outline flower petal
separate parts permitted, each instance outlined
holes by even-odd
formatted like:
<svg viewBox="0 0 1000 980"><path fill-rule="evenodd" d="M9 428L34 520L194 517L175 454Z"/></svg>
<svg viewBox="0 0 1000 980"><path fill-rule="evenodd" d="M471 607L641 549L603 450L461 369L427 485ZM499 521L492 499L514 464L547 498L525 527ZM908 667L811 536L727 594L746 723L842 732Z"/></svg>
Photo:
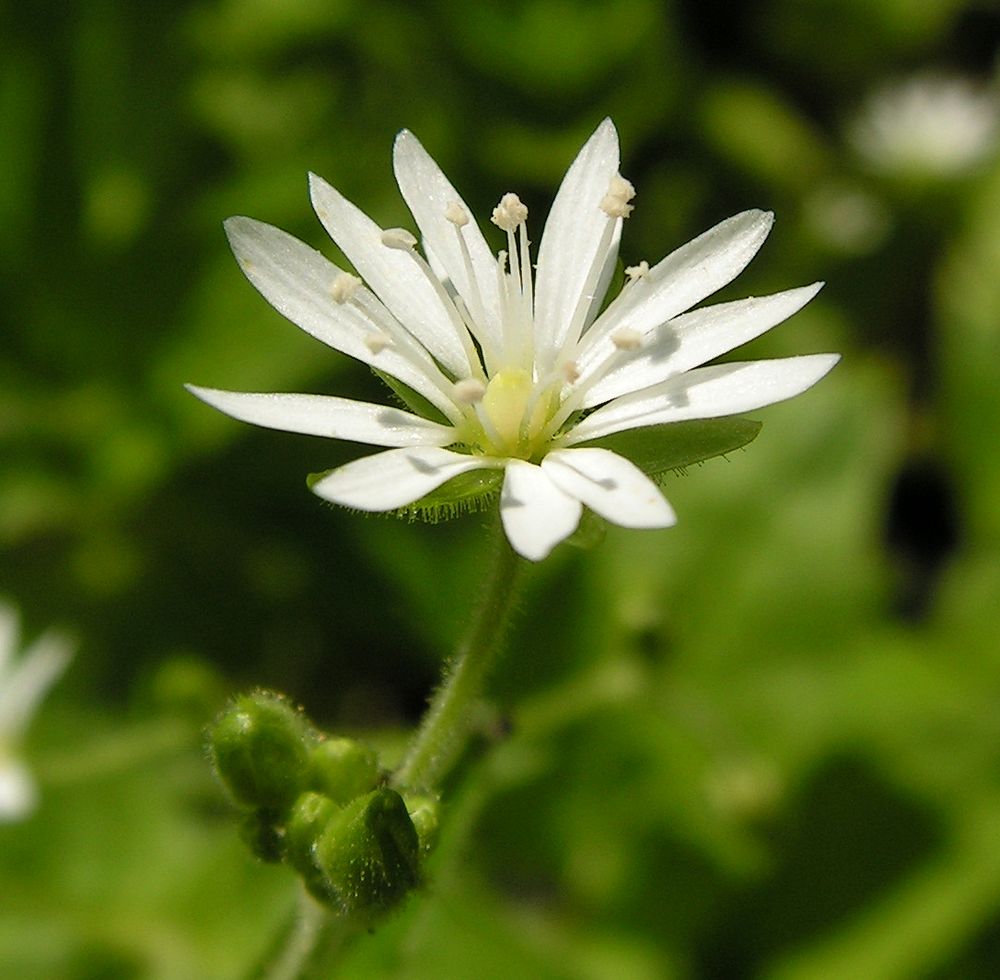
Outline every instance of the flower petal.
<svg viewBox="0 0 1000 980"><path fill-rule="evenodd" d="M3 687L9 664L11 664L18 644L20 632L20 620L18 612L13 606L0 598L0 691Z"/></svg>
<svg viewBox="0 0 1000 980"><path fill-rule="evenodd" d="M721 364L696 369L676 376L658 385L616 399L589 415L569 432L562 443L568 446L623 430L691 419L706 419L742 413L790 398L808 389L828 372L840 358L834 354L817 354L770 360Z"/></svg>
<svg viewBox="0 0 1000 980"><path fill-rule="evenodd" d="M579 522L582 511L580 502L557 487L540 466L521 460L508 460L500 502L501 518L507 536L514 550L523 557L533 561L539 561L546 557L557 544L573 533Z"/></svg>
<svg viewBox="0 0 1000 980"><path fill-rule="evenodd" d="M578 369L583 371L591 362L593 348L619 329L626 328L642 335L690 308L734 279L756 254L773 225L773 213L756 210L749 210L725 220L670 254L621 294L621 301L611 304L583 337L576 359Z"/></svg>
<svg viewBox="0 0 1000 980"><path fill-rule="evenodd" d="M475 469L495 467L501 464L487 458L466 455L435 447L414 447L393 449L356 460L337 469L314 483L311 488L314 493L331 502L369 512L389 511L412 503L459 474Z"/></svg>
<svg viewBox="0 0 1000 980"><path fill-rule="evenodd" d="M544 458L541 465L543 471L557 487L584 504L611 523L630 528L658 528L671 526L677 522L674 511L653 482L633 463L609 450L600 448L579 448L553 451Z"/></svg>
<svg viewBox="0 0 1000 980"><path fill-rule="evenodd" d="M450 315L433 283L421 268L413 253L383 244L379 226L320 177L310 173L310 190L313 206L324 227L361 276L390 311L443 366L458 378L469 376L470 368L466 354Z"/></svg>
<svg viewBox="0 0 1000 980"><path fill-rule="evenodd" d="M538 253L535 299L536 348L543 359L561 348L569 332L591 270L599 262L602 272L607 268L606 255L597 255L609 217L599 206L619 168L619 147L617 133L611 119L605 119L583 147L565 175L547 218ZM595 291L594 301L601 302Z"/></svg>
<svg viewBox="0 0 1000 980"><path fill-rule="evenodd" d="M188 390L203 401L235 419L273 429L390 447L417 446L444 446L455 441L454 429L397 408L332 396L305 394L235 392L187 385Z"/></svg>
<svg viewBox="0 0 1000 980"><path fill-rule="evenodd" d="M365 340L381 328L352 303L336 303L330 293L331 284L342 271L319 252L280 229L248 217L232 217L225 222L225 229L233 251L245 275L275 309L305 331L336 350L391 375L421 394L442 410L447 411L449 404L431 378L440 372L429 357L416 350L408 357L393 344L374 353Z"/></svg>
<svg viewBox="0 0 1000 980"><path fill-rule="evenodd" d="M0 761L0 822L20 820L28 816L37 806L37 789L33 778L23 763L15 759L5 758Z"/></svg>
<svg viewBox="0 0 1000 980"><path fill-rule="evenodd" d="M815 283L809 286L788 290L771 296L751 298L706 307L683 314L649 331L642 347L629 356L619 352L620 363L594 384L587 392L581 404L586 408L601 404L617 396L657 384L672 376L707 362L757 337L797 312L816 295L823 283ZM613 356L615 348L609 338L603 346L606 356ZM580 385L586 385L586 375L581 372Z"/></svg>
<svg viewBox="0 0 1000 980"><path fill-rule="evenodd" d="M496 259L470 209L419 141L411 132L405 130L398 134L394 146L394 169L401 193L414 217L424 239L425 255L432 253L471 312L482 335L479 339L498 351L502 339ZM461 229L445 217L446 209L457 203L471 219ZM467 264L459 238L460 234L465 243L470 260Z"/></svg>
<svg viewBox="0 0 1000 980"><path fill-rule="evenodd" d="M0 695L0 743L21 738L44 696L66 669L72 657L72 645L63 635L53 632L47 632L37 639L23 655L5 679Z"/></svg>

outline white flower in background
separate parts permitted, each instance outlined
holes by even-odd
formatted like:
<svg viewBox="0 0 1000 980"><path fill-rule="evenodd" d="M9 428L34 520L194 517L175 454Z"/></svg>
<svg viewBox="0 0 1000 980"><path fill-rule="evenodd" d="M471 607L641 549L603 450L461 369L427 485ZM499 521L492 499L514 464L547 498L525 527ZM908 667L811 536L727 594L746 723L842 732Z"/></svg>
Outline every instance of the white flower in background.
<svg viewBox="0 0 1000 980"><path fill-rule="evenodd" d="M65 639L53 633L43 634L19 659L15 660L19 639L19 619L13 607L0 600L0 822L22 819L34 809L37 801L37 792L33 778L19 755L21 744L31 720L44 695L65 669L71 657L71 646Z"/></svg>
<svg viewBox="0 0 1000 980"><path fill-rule="evenodd" d="M1000 106L995 92L966 78L927 73L883 87L869 97L849 131L849 136L857 151L877 170L890 174L944 177L956 175L970 169L990 155L996 146Z"/></svg>
<svg viewBox="0 0 1000 980"><path fill-rule="evenodd" d="M606 119L579 152L562 183L547 220L533 268L524 206L515 194L504 194L491 219L506 236L506 250L495 255L459 194L413 135L405 130L395 139L394 164L398 183L422 236L423 255L408 230L380 228L321 178L310 176L311 200L320 221L354 266L356 277L281 230L247 217L231 217L225 225L234 252L248 278L276 309L316 338L408 386L440 413L437 420L392 407L321 395L246 393L191 387L192 393L232 417L267 427L392 447L343 466L320 478L311 489L329 502L382 513L412 504L454 477L475 470L503 470L500 515L513 549L530 560L540 560L576 529L584 505L614 524L634 528L666 527L676 518L655 484L633 463L608 449L585 444L624 430L749 411L797 395L827 373L839 357L829 354L698 367L787 319L815 295L821 284L685 312L733 279L757 252L772 225L773 215L754 209L729 218L651 267L645 261L628 268L625 288L603 311L602 304L617 258L622 223L633 209L634 187L620 175L617 132Z"/></svg>

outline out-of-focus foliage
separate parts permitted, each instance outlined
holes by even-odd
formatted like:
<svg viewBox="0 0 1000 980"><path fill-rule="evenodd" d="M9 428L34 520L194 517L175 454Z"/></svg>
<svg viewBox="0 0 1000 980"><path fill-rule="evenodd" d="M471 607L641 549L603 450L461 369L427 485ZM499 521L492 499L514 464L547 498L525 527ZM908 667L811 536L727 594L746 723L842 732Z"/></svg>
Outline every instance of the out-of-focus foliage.
<svg viewBox="0 0 1000 980"><path fill-rule="evenodd" d="M986 0L772 0L760 3L548 0L468 4L299 0L93 1L61 11L25 3L0 12L0 550L0 592L20 604L30 635L53 623L73 628L81 644L73 668L40 713L27 750L44 796L32 821L0 828L0 977L232 978L248 975L296 903L291 875L249 859L202 755L200 731L232 691L260 684L290 692L328 729L365 733L388 753L415 719L478 587L483 514L432 527L326 509L305 490L305 475L351 458L350 446L247 428L214 413L182 391L183 381L240 389L324 391L377 398L378 381L284 323L242 278L220 232L224 216L249 212L336 254L308 209L305 172L315 169L385 225L410 224L390 176L390 139L404 125L419 135L481 217L510 189L542 214L573 152L604 114L619 124L625 173L640 192L622 242L625 261L654 260L718 220L751 205L776 210L772 238L730 295L760 294L825 278L829 285L805 311L754 344L750 356L841 350L844 362L807 396L760 414L766 425L749 449L667 481L680 524L667 532L614 531L587 553L565 548L537 571L493 692L496 710L447 804L429 886L381 931L356 943L342 976L467 978L990 978L1000 965L1000 450L1000 162L995 154L952 176L887 173L868 164L848 136L868 93L917 71L956 72L993 86L1000 17Z"/></svg>

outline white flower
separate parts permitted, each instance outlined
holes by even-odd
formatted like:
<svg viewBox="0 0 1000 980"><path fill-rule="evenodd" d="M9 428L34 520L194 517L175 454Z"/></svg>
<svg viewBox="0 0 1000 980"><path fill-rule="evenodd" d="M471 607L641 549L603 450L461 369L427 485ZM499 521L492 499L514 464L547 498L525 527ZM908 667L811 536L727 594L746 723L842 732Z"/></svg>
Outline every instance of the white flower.
<svg viewBox="0 0 1000 980"><path fill-rule="evenodd" d="M396 408L321 395L246 393L191 387L192 393L234 418L278 429L392 447L338 468L312 484L315 493L335 503L367 511L388 511L408 506L460 474L483 469L504 471L500 505L503 526L516 552L537 561L576 529L584 505L612 523L631 528L666 527L676 518L655 484L635 464L611 451L584 444L623 430L745 412L798 394L820 379L839 358L828 354L698 367L790 317L816 294L821 284L686 312L735 277L755 254L771 228L773 215L753 209L728 219L651 267L645 261L629 268L627 285L605 310L601 306L616 262L622 222L633 209L634 188L620 175L617 130L605 119L572 162L552 206L532 268L525 207L515 194L504 194L491 219L506 235L506 250L494 255L469 209L417 139L401 131L393 147L396 178L422 236L423 255L409 231L381 228L318 176L310 176L312 202L320 221L354 266L357 276L344 272L310 247L272 226L241 216L225 222L231 246L247 277L273 306L311 335L409 386L441 413L438 421Z"/></svg>
<svg viewBox="0 0 1000 980"><path fill-rule="evenodd" d="M0 601L0 821L11 821L24 818L35 808L37 792L33 778L19 755L20 746L32 717L45 694L66 668L71 656L70 645L65 639L52 633L43 634L16 663L14 658L19 641L19 626L17 613L12 607Z"/></svg>
<svg viewBox="0 0 1000 980"><path fill-rule="evenodd" d="M966 171L985 159L995 149L1000 109L995 93L962 77L925 73L881 88L870 96L849 131L849 136L858 152L876 169L888 173L945 177Z"/></svg>

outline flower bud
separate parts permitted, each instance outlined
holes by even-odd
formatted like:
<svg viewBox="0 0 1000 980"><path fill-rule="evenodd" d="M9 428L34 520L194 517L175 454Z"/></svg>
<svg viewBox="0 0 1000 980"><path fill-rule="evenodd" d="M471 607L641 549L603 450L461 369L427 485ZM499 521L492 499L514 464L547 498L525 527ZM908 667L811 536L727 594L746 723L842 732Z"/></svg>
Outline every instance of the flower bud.
<svg viewBox="0 0 1000 980"><path fill-rule="evenodd" d="M238 803L255 808L285 809L305 787L309 769L309 748L315 737L305 718L278 695L262 691L238 697L210 728L208 734L209 750L220 779Z"/></svg>
<svg viewBox="0 0 1000 980"><path fill-rule="evenodd" d="M331 819L341 810L328 796L310 791L300 795L291 808L285 830L285 859L301 875L308 890L317 900L329 904L335 904L337 898L316 860L316 845Z"/></svg>
<svg viewBox="0 0 1000 980"><path fill-rule="evenodd" d="M316 846L316 861L337 897L341 909L348 914L374 917L395 905L419 880L419 840L402 798L393 790L382 788L356 799L330 819Z"/></svg>
<svg viewBox="0 0 1000 980"><path fill-rule="evenodd" d="M324 794L337 803L344 805L375 788L380 778L380 771L375 753L364 745L349 738L331 737L314 746L310 753L310 771L309 782L310 788Z"/></svg>

